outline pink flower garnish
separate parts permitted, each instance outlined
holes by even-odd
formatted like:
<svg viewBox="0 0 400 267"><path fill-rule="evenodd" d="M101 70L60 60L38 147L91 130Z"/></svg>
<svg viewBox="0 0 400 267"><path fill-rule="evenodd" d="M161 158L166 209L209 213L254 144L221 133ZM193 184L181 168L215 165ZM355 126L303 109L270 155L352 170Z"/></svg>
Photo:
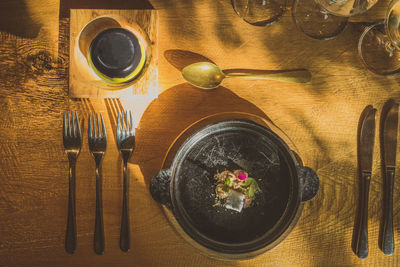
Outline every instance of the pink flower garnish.
<svg viewBox="0 0 400 267"><path fill-rule="evenodd" d="M245 174L239 174L238 173L237 178L242 181L247 179L247 175Z"/></svg>

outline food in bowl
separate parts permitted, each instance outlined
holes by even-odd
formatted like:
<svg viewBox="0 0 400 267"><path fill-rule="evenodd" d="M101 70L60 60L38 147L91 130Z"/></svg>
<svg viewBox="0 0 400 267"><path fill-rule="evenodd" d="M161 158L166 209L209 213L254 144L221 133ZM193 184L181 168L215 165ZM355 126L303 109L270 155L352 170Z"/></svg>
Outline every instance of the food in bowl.
<svg viewBox="0 0 400 267"><path fill-rule="evenodd" d="M216 197L216 201L215 206L223 206L228 209L240 212L242 211L242 209L250 207L255 197L255 193L260 190L258 185L256 179L249 177L247 172L240 170L234 170L233 172L226 170L220 173L219 172L214 175L214 179L217 181L215 188Z"/></svg>

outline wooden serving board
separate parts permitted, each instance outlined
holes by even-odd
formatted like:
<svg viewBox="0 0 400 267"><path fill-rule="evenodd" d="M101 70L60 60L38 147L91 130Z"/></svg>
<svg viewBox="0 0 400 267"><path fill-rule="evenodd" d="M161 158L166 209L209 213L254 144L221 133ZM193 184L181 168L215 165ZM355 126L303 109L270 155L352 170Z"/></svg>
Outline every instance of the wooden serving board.
<svg viewBox="0 0 400 267"><path fill-rule="evenodd" d="M69 97L74 98L133 98L137 97L142 98L148 96L152 99L158 97L158 45L157 41L158 29L158 14L156 10L133 10L77 9L71 9L70 16L70 53L69 76ZM149 66L145 74L139 78L137 82L120 90L107 90L103 89L91 82L87 75L82 70L86 69L87 62L79 55L80 51L78 45L78 37L83 28L92 20L100 16L106 15L115 16L121 16L128 23L138 24L144 32L148 35L151 44L152 56Z"/></svg>

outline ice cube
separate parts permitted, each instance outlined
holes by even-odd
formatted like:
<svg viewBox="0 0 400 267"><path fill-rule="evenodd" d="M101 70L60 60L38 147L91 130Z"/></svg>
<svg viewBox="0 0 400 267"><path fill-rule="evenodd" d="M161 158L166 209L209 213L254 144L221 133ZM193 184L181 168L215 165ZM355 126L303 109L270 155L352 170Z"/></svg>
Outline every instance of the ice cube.
<svg viewBox="0 0 400 267"><path fill-rule="evenodd" d="M225 206L228 209L234 210L239 212L242 210L244 203L245 195L242 193L238 192L234 190L229 190L228 196L227 199Z"/></svg>

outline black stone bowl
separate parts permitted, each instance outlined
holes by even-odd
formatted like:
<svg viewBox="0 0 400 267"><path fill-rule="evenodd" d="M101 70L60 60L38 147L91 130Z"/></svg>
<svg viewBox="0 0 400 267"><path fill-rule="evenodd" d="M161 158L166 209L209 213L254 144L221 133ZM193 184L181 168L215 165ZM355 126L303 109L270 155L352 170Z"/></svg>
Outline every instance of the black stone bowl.
<svg viewBox="0 0 400 267"><path fill-rule="evenodd" d="M186 234L200 246L217 253L223 258L236 259L246 258L277 244L277 240L281 240L294 226L302 202L310 200L316 195L319 187L319 181L315 172L307 167L302 167L286 143L276 134L268 128L247 120L226 120L221 122L208 125L191 136L183 143L177 152L169 169L160 170L153 178L150 185L150 191L154 199L172 210L174 217ZM255 198L251 206L239 212L227 209L221 206L215 206L215 185L214 174L226 170L235 170L244 169L249 175L257 180L260 190L256 193Z"/></svg>

